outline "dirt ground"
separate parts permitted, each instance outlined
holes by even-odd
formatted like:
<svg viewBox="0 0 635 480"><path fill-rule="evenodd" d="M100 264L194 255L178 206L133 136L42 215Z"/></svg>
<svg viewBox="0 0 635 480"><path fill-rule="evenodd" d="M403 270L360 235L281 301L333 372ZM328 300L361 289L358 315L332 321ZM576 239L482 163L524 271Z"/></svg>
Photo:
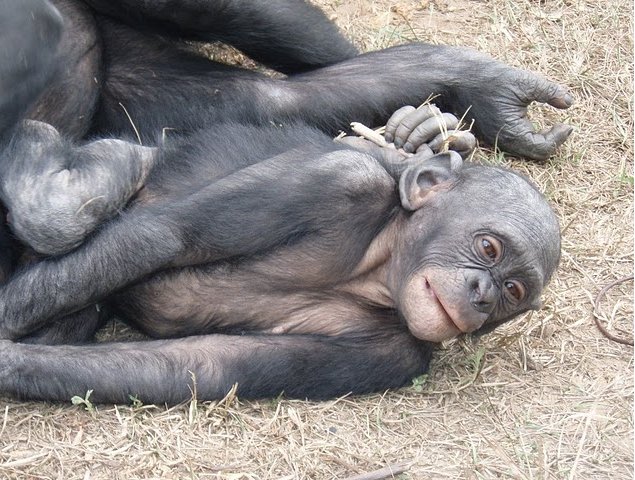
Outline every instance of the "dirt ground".
<svg viewBox="0 0 635 480"><path fill-rule="evenodd" d="M103 406L87 410L79 406L0 400L0 478L57 479L320 479L345 478L406 462L411 467L400 479L633 479L633 348L602 337L591 318L595 297L603 286L633 273L633 4L623 0L461 0L417 1L319 0L325 10L365 51L415 39L431 42L473 46L511 64L536 70L570 87L578 103L566 113L538 107L533 110L537 123L567 120L576 130L557 156L544 165L509 159L487 149L478 153L480 161L502 163L529 174L548 195L560 217L564 234L562 263L558 275L544 294L544 308L480 340L462 339L448 343L439 352L430 375L401 390L357 398L349 397L323 403L285 400L246 402L231 395L222 402L191 403L171 409L158 406ZM633 284L628 282L612 290L601 303L600 321L618 336L633 338Z"/></svg>

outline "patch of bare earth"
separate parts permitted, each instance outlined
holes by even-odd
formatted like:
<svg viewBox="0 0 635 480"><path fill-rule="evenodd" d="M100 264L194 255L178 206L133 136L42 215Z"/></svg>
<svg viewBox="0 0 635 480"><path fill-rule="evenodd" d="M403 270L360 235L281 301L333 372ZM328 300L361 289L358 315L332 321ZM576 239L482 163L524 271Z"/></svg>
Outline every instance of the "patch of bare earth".
<svg viewBox="0 0 635 480"><path fill-rule="evenodd" d="M234 479L313 479L344 478L410 460L413 466L399 478L633 479L633 348L607 340L597 330L591 316L595 296L604 284L633 273L633 56L632 3L624 1L543 0L340 1L321 0L317 2L366 50L414 39L474 46L514 65L534 69L569 86L578 101L570 111L558 112L545 108L533 109L539 124L565 119L577 129L559 154L544 166L506 159L492 151L479 152L480 160L505 163L531 176L550 197L562 221L564 236L562 266L544 297L544 308L482 339L453 341L439 352L429 377L397 392L318 403L282 400L246 402L231 397L222 402L193 403L176 408L100 406L94 413L75 406L7 401L0 403L0 478L66 479L211 478ZM601 305L601 320L615 335L633 336L633 286L628 283L611 291Z"/></svg>

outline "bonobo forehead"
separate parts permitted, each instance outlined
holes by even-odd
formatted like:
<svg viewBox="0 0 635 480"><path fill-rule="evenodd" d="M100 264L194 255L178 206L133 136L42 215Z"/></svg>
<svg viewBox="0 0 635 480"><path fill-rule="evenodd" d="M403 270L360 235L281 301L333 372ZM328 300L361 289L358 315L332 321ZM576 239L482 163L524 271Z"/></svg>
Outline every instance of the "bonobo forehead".
<svg viewBox="0 0 635 480"><path fill-rule="evenodd" d="M507 241L509 247L514 249L516 255L533 258L534 265L543 267L543 282L547 282L557 267L560 256L560 231L558 219L540 191L525 178L511 171L496 167L465 164L461 172L460 178L448 194L462 205L458 213L468 229L474 231L480 230L498 235Z"/></svg>

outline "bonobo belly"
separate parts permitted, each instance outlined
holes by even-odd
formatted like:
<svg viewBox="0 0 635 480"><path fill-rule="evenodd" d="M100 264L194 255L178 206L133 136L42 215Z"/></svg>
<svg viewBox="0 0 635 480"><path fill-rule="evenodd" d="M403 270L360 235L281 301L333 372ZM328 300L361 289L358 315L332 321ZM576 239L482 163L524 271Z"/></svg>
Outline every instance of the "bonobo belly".
<svg viewBox="0 0 635 480"><path fill-rule="evenodd" d="M270 278L224 265L186 268L161 273L110 298L108 305L117 316L153 337L161 338L213 333L225 333L238 334L253 332L276 334L294 334L311 333L329 335L340 335L369 330L372 322L385 323L386 310L367 305L356 296L334 288L302 289L290 283L285 287L278 284L272 287Z"/></svg>

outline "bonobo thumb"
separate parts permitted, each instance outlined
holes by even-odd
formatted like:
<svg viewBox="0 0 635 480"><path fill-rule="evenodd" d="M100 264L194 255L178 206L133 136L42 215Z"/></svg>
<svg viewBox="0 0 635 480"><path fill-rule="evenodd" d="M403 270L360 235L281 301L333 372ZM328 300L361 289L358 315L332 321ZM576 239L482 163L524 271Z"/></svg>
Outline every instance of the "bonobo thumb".
<svg viewBox="0 0 635 480"><path fill-rule="evenodd" d="M538 161L544 161L554 154L557 148L562 145L572 132L574 128L569 125L563 124L556 124L548 130L541 132L534 132L529 121L524 122L525 132L516 136L511 136L505 139L500 138L500 147L510 153Z"/></svg>

